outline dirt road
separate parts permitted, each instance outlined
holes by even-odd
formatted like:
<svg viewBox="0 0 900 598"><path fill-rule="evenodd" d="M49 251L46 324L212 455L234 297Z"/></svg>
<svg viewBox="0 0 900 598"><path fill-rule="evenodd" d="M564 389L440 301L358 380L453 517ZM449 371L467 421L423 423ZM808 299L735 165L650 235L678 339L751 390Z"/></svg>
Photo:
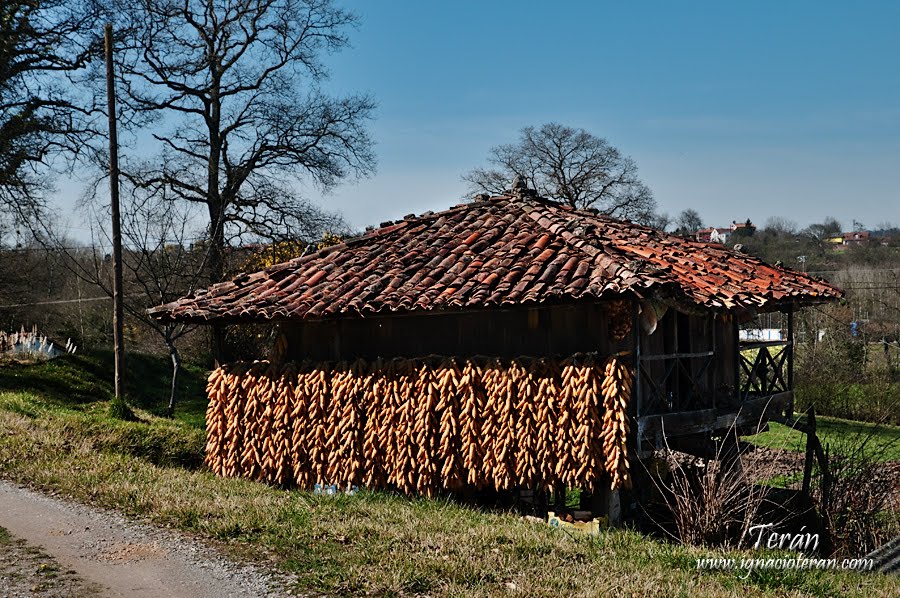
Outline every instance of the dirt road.
<svg viewBox="0 0 900 598"><path fill-rule="evenodd" d="M11 535L32 546L40 547L65 570L71 571L105 596L210 598L227 596L240 597L278 596L283 594L277 579L255 566L235 562L193 539L178 533L130 521L117 514L49 497L0 480L0 527L7 529ZM0 595L7 594L0 578Z"/></svg>

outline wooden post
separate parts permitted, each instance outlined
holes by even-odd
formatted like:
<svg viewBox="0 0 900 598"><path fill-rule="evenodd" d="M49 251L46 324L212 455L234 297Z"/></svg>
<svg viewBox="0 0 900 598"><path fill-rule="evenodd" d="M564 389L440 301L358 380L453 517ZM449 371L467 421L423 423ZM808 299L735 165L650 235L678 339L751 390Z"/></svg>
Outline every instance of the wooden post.
<svg viewBox="0 0 900 598"><path fill-rule="evenodd" d="M787 312L788 319L787 324L787 336L788 346L787 365L788 369L787 374L787 378L788 390L793 390L793 373L794 351L794 311L792 305Z"/></svg>
<svg viewBox="0 0 900 598"><path fill-rule="evenodd" d="M822 508L826 510L829 504L832 481L828 456L817 436L816 430L817 426L814 407L810 406L807 412L807 423L806 428L807 440L802 491L809 496L811 484L812 461L814 457L819 463L822 480L821 486L822 494Z"/></svg>
<svg viewBox="0 0 900 598"><path fill-rule="evenodd" d="M815 421L814 407L810 406L807 411L806 435L807 433L804 467L804 472L802 486L802 492L806 497L810 497L811 487L811 478L814 453L814 443L816 420Z"/></svg>
<svg viewBox="0 0 900 598"><path fill-rule="evenodd" d="M742 398L741 383L741 371L740 362L741 358L740 343L740 330L736 315L732 314L732 326L734 353L734 360L733 362L735 386L735 398L740 402Z"/></svg>
<svg viewBox="0 0 900 598"><path fill-rule="evenodd" d="M123 378L124 372L124 339L123 328L124 324L122 258L119 201L119 182L118 151L116 121L116 101L113 58L112 24L106 24L104 33L105 45L109 136L109 165L114 277L113 291L114 317L114 352L115 370L114 375L115 397L118 402L124 400Z"/></svg>
<svg viewBox="0 0 900 598"><path fill-rule="evenodd" d="M638 312L639 303L635 300L634 307L632 329L633 342L634 370L635 380L634 378L633 389L634 396L632 402L634 406L634 414L635 418L641 417L642 413L641 357L641 341L640 318ZM640 444L640 439L637 443Z"/></svg>
<svg viewBox="0 0 900 598"><path fill-rule="evenodd" d="M717 406L717 378L718 356L716 339L718 334L717 325L717 315L712 312L709 316L710 322L710 330L712 345L712 359L707 376L707 381L708 387L711 391L712 401L711 407L715 409Z"/></svg>

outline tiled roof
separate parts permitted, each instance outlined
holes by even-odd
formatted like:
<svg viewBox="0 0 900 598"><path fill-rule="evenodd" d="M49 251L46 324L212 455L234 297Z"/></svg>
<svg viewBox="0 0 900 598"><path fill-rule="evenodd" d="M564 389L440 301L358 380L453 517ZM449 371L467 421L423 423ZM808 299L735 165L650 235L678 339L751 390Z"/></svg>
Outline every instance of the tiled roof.
<svg viewBox="0 0 900 598"><path fill-rule="evenodd" d="M203 321L219 320L252 321L411 311L448 310L599 299L622 295L662 299L687 306L744 312L776 309L789 303L806 304L841 297L841 291L822 281L789 269L771 266L750 255L661 233L652 229L536 198L501 196L456 206L446 211L406 217L343 243L205 289L149 311L157 319Z"/></svg>

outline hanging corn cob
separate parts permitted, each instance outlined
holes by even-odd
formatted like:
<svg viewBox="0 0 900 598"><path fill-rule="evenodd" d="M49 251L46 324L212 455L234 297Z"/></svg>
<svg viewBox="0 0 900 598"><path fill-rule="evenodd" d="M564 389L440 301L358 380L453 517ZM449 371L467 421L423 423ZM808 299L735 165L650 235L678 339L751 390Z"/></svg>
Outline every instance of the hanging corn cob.
<svg viewBox="0 0 900 598"><path fill-rule="evenodd" d="M485 439L484 428L485 399L483 387L482 370L474 360L467 360L463 369L462 375L459 381L459 391L461 405L460 422L461 426L463 462L466 473L466 484L480 489L485 483L484 468Z"/></svg>
<svg viewBox="0 0 900 598"><path fill-rule="evenodd" d="M537 483L539 478L537 466L537 450L538 440L536 436L537 395L540 382L518 361L514 361L509 366L508 375L517 392L517 398L515 410L517 419L515 428L516 450L514 457L516 482L518 486L525 488L533 488Z"/></svg>
<svg viewBox="0 0 900 598"><path fill-rule="evenodd" d="M611 357L606 362L602 387L605 411L603 417L604 424L603 435L606 459L605 468L611 478L612 489L631 487L626 441L630 429L627 413L627 409L631 394L631 374L627 366L615 357Z"/></svg>
<svg viewBox="0 0 900 598"><path fill-rule="evenodd" d="M557 424L560 410L559 403L559 370L555 361L544 359L532 361L530 371L537 384L537 395L535 401L535 451L538 468L538 485L544 489L551 488L557 482L555 472L559 448L557 440Z"/></svg>
<svg viewBox="0 0 900 598"><path fill-rule="evenodd" d="M495 435L493 441L493 467L492 484L499 489L507 489L514 485L516 445L516 417L514 405L516 391L512 376L508 375L508 370L500 360L493 360L489 368L492 373L490 379L493 383L491 400L490 404L493 408L488 410L489 416L493 416L493 427Z"/></svg>
<svg viewBox="0 0 900 598"><path fill-rule="evenodd" d="M440 486L454 490L464 484L463 456L461 444L460 413L460 385L462 378L462 372L453 358L443 361L437 372L438 386L437 390L438 402L437 408L440 422L438 449L436 456L441 467L440 474Z"/></svg>
<svg viewBox="0 0 900 598"><path fill-rule="evenodd" d="M309 384L310 366L309 362L303 362L291 370L293 377L291 391L293 395L291 399L292 407L287 417L290 421L290 443L288 447L290 468L292 479L287 481L304 488L312 486L315 482L315 468L307 442L308 430L316 424L312 411L314 398L309 393Z"/></svg>

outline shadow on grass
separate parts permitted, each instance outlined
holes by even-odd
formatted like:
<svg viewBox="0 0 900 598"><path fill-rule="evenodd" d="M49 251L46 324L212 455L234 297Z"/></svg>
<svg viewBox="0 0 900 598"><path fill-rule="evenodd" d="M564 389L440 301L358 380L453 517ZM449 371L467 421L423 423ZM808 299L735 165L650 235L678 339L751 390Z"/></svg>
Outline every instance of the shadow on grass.
<svg viewBox="0 0 900 598"><path fill-rule="evenodd" d="M82 408L88 404L112 400L114 392L113 383L114 362L112 350L97 350L74 355L66 355L47 361L31 363L21 363L12 361L0 362L0 391L30 392L39 395L49 403L70 408ZM127 354L125 362L125 381L126 399L131 405L158 415L163 415L168 403L171 378L171 366L167 358L155 355ZM175 418L202 429L206 405L205 386L206 373L199 367L187 365L181 370L179 400Z"/></svg>

